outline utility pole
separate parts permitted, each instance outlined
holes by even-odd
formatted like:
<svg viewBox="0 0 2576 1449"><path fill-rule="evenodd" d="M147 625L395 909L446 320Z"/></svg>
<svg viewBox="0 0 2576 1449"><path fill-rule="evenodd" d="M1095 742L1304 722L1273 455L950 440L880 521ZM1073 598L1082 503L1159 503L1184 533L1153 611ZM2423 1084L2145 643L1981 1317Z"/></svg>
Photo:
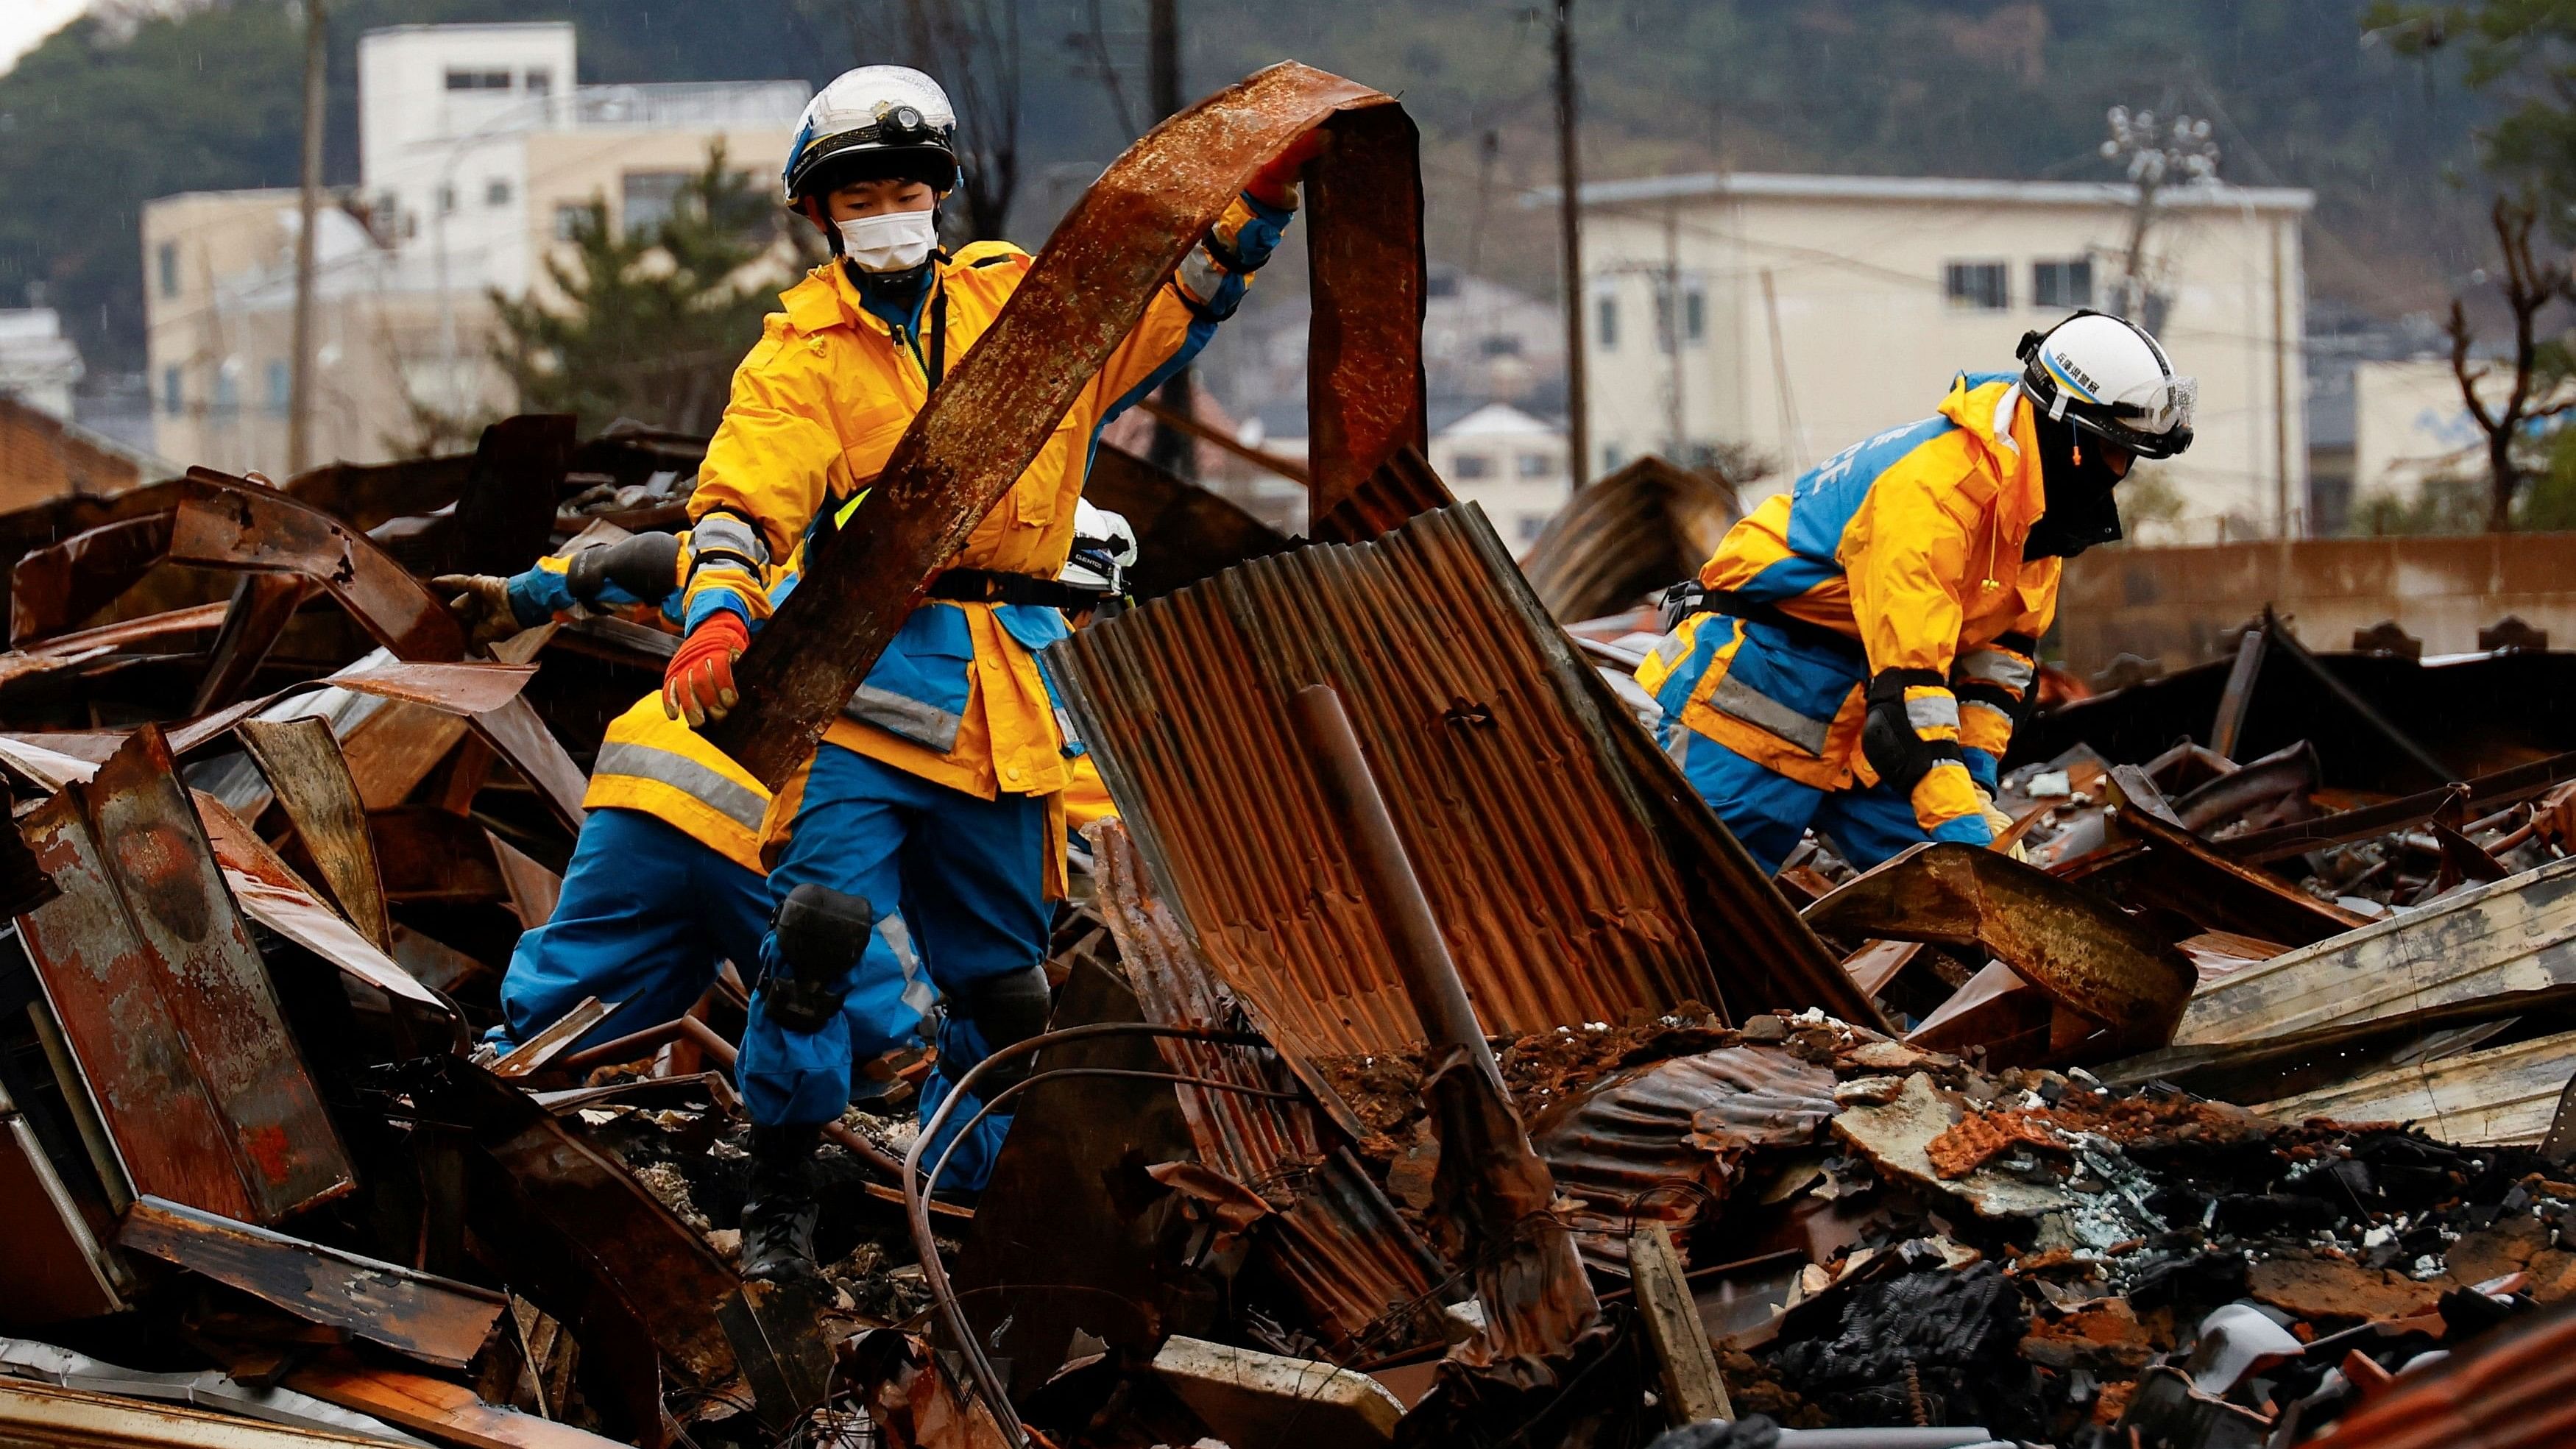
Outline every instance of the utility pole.
<svg viewBox="0 0 2576 1449"><path fill-rule="evenodd" d="M1593 470L1588 423L1584 318L1584 277L1581 253L1577 101L1572 28L1572 0L1555 0L1555 82L1560 164L1560 223L1566 329L1570 480L1577 490L1586 484Z"/></svg>
<svg viewBox="0 0 2576 1449"><path fill-rule="evenodd" d="M304 107L290 382L286 477L304 472L311 464L317 222L323 178L324 131L327 112L327 34L323 0L303 0L305 27L303 94Z"/></svg>
<svg viewBox="0 0 2576 1449"><path fill-rule="evenodd" d="M1182 109L1181 63L1178 0L1149 0L1149 104L1157 123ZM1148 459L1184 480L1196 480L1196 451L1194 441L1180 430L1157 421ZM1192 373L1185 367L1174 372L1160 388L1160 402L1185 417L1195 417Z"/></svg>

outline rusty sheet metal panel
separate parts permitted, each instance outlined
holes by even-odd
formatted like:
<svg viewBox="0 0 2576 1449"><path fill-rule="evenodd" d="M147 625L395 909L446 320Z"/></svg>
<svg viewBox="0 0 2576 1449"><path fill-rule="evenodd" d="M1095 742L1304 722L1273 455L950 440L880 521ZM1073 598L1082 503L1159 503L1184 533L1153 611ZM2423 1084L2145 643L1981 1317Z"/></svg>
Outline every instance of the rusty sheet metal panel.
<svg viewBox="0 0 2576 1449"><path fill-rule="evenodd" d="M1627 1233L1639 1221L1663 1222L1672 1228L1677 1248L1685 1246L1684 1232L1703 1212L1724 1202L1753 1149L1805 1144L1834 1112L1834 1071L1805 1063L1777 1047L1737 1046L1676 1058L1613 1075L1538 1115L1530 1124L1532 1145L1547 1165L1561 1194L1576 1200L1569 1220L1587 1262L1624 1272Z"/></svg>
<svg viewBox="0 0 2576 1449"><path fill-rule="evenodd" d="M1317 125L1329 125L1334 143L1312 166L1308 229L1313 281L1314 513L1325 513L1398 447L1423 443L1421 203L1414 126L1391 98L1346 79L1283 61L1164 121L1109 168L1063 221L994 324L918 413L879 473L855 526L839 530L811 556L804 582L741 660L744 703L705 731L709 740L774 788L804 759L940 568L1013 483L1168 278L1260 165Z"/></svg>
<svg viewBox="0 0 2576 1449"><path fill-rule="evenodd" d="M382 951L391 947L391 920L359 790L326 720L304 717L283 721L243 720L234 731L258 767L315 865L321 884L341 910Z"/></svg>
<svg viewBox="0 0 2576 1449"><path fill-rule="evenodd" d="M1313 1105L1178 1084L1174 1090L1201 1161L1261 1195L1275 1209L1256 1241L1264 1266L1300 1298L1338 1362L1381 1358L1440 1338L1432 1304L1445 1267L1346 1150L1332 1145ZM1153 896L1131 839L1112 819L1091 829L1098 888L1096 903L1113 934L1145 1020L1158 1024L1232 1029L1240 1013L1231 996L1206 968L1170 910ZM1156 1042L1171 1070L1272 1091L1292 1086L1274 1053L1173 1037Z"/></svg>
<svg viewBox="0 0 2576 1449"><path fill-rule="evenodd" d="M148 1195L137 1199L116 1236L119 1246L164 1260L266 1300L309 1322L325 1324L453 1370L468 1367L508 1304L505 1296L483 1288L284 1235Z"/></svg>
<svg viewBox="0 0 2576 1449"><path fill-rule="evenodd" d="M286 863L218 798L198 790L192 792L211 845L229 887L246 915L329 961L352 976L391 996L403 998L440 1016L453 1017L455 1009L394 959L390 942L383 948L363 935L338 912L323 903Z"/></svg>
<svg viewBox="0 0 2576 1449"><path fill-rule="evenodd" d="M58 1018L98 1096L101 1113L140 1191L241 1220L269 1224L353 1187L352 1168L282 1019L274 992L158 728L145 726L86 783L70 785L39 808L25 826L30 845L65 893L20 922Z"/></svg>
<svg viewBox="0 0 2576 1449"><path fill-rule="evenodd" d="M1315 540L1353 544L1374 539L1420 514L1453 505L1457 499L1415 446L1402 447L1329 511L1314 519L1310 529Z"/></svg>
<svg viewBox="0 0 2576 1449"><path fill-rule="evenodd" d="M1617 732L1637 730L1590 693L1590 670L1538 604L1476 508L1466 505L1421 516L1374 544L1312 547L1250 564L1086 630L1047 655L1163 895L1180 913L1207 963L1244 997L1282 1050L1304 1056L1392 1052L1423 1035L1289 722L1287 699L1306 684L1330 683L1345 699L1481 1020L1489 1031L1538 1030L1667 1009L1689 1000L1727 1007L1726 981L1763 979L1779 965L1763 956L1774 940L1798 940L1854 1000L1847 978L1760 876L1724 882L1747 906L1732 929L1693 918L1693 906L1617 747Z"/></svg>
<svg viewBox="0 0 2576 1449"><path fill-rule="evenodd" d="M2119 1054L2154 1049L2169 1040L2197 981L2193 965L2176 949L2108 901L1991 849L1951 842L1917 845L1826 894L1803 912L1810 925L1847 941L1884 940L1924 942L1966 948L2001 959L2056 1003L2107 1029L2107 1038L2088 1044L2088 1055Z"/></svg>
<svg viewBox="0 0 2576 1449"><path fill-rule="evenodd" d="M55 545L25 553L12 567L10 579L10 641L14 646L68 629L111 603L165 558L173 528L170 514L163 512L103 525L77 534Z"/></svg>
<svg viewBox="0 0 2576 1449"><path fill-rule="evenodd" d="M1723 479L1647 455L1581 488L1551 520L1522 562L1534 589L1557 619L1572 624L1631 609L1650 594L1694 576L1741 514L1734 487Z"/></svg>
<svg viewBox="0 0 2576 1449"><path fill-rule="evenodd" d="M172 561L210 567L298 573L327 589L383 647L405 662L442 663L466 661L466 640L442 602L374 543L328 515L269 489L197 468L186 479L169 550ZM535 789L566 827L578 831L587 779L523 698L472 716L470 723ZM548 631L532 631L511 642L532 653ZM504 646L498 656L514 665L525 660Z"/></svg>

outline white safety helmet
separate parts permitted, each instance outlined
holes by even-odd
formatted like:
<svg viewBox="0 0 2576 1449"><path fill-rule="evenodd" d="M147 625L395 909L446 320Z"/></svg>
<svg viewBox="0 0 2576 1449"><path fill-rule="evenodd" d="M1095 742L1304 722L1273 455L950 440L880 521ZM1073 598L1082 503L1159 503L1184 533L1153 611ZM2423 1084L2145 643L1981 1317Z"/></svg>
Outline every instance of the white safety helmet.
<svg viewBox="0 0 2576 1449"><path fill-rule="evenodd" d="M898 175L920 180L943 193L954 189L961 175L954 147L957 115L938 82L917 69L875 64L846 71L814 96L803 112L782 173L782 198L788 207L797 207L809 194L826 193L853 171L868 166L862 175Z"/></svg>
<svg viewBox="0 0 2576 1449"><path fill-rule="evenodd" d="M2022 384L2036 406L2049 417L2062 419L2143 458L2168 458L2189 448L2198 389L2196 379L2176 374L2165 352L2145 330L2123 318L2081 310L2047 331L2025 333L2017 353L2025 365Z"/></svg>
<svg viewBox="0 0 2576 1449"><path fill-rule="evenodd" d="M1127 591L1126 573L1139 558L1139 546L1134 530L1122 514L1092 506L1087 500L1078 500L1072 552L1058 577L1065 584L1096 591L1105 597L1123 596Z"/></svg>

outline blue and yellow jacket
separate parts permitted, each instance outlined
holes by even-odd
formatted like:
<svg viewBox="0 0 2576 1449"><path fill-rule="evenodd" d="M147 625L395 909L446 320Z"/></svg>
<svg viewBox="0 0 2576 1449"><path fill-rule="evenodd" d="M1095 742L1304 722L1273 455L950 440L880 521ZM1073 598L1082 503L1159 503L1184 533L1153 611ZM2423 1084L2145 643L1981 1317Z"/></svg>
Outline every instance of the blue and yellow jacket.
<svg viewBox="0 0 2576 1449"><path fill-rule="evenodd" d="M1934 417L1868 438L1805 474L1733 527L1698 576L1703 585L1852 641L1848 652L1795 646L1747 654L1744 620L1721 613L1694 614L1652 651L1636 676L1680 724L1784 776L1828 790L1878 780L1859 748L1867 678L1890 669L1928 671L1950 687L1908 690L1909 714L1953 718L1968 766L1939 769L1915 793L1918 821L1927 829L1980 811L1970 780L1991 787L2019 704L2033 684L2036 642L2054 617L2062 560L2023 560L2024 541L2045 507L2030 409L2013 374L1960 374Z"/></svg>
<svg viewBox="0 0 2576 1449"><path fill-rule="evenodd" d="M705 459L689 509L703 530L709 514L730 514L754 524L770 557L790 555L819 526L867 527L865 507L852 508L930 394L925 309L945 297L946 358L959 359L983 336L1029 269L1029 255L1005 243L981 241L935 261L935 284L908 318L883 315L838 264L820 267L787 293L735 377L727 411ZM1072 780L1074 755L1035 654L1068 633L1062 616L1047 606L932 601L912 612L825 740L983 799L1005 793L1056 795ZM1240 196L1167 283L1002 501L986 515L948 566L1054 578L1067 560L1078 499L1100 427L1188 362L1238 304L1251 274L1268 259L1293 213ZM693 623L713 607L735 608L757 623L768 598L719 569L705 568L690 583L687 615ZM793 782L781 790L781 808L792 814Z"/></svg>

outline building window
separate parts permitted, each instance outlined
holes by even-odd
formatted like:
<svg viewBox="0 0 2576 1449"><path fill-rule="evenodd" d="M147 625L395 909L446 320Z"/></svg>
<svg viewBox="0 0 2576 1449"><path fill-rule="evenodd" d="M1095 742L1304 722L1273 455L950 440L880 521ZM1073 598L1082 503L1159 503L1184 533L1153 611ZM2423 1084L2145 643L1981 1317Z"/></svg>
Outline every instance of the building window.
<svg viewBox="0 0 2576 1449"><path fill-rule="evenodd" d="M1549 520L1548 515L1532 513L1521 514L1518 520L1518 533L1520 541L1524 543L1534 543L1542 536Z"/></svg>
<svg viewBox="0 0 2576 1449"><path fill-rule="evenodd" d="M1611 296L1602 296L1596 299L1596 330L1598 337L1598 350L1608 352L1618 350L1619 310L1616 298Z"/></svg>
<svg viewBox="0 0 2576 1449"><path fill-rule="evenodd" d="M268 366L268 412L273 417L285 417L288 408L295 405L295 369L286 365L286 358L270 358Z"/></svg>
<svg viewBox="0 0 2576 1449"><path fill-rule="evenodd" d="M211 411L219 418L229 418L238 415L240 404L238 380L235 367L228 364L215 370Z"/></svg>
<svg viewBox="0 0 2576 1449"><path fill-rule="evenodd" d="M1615 472L1625 463L1626 457L1623 447L1615 443L1608 443L1601 448L1604 474Z"/></svg>
<svg viewBox="0 0 2576 1449"><path fill-rule="evenodd" d="M1481 338L1478 345L1480 354L1486 357L1520 356L1523 351L1523 340L1516 334L1496 333Z"/></svg>
<svg viewBox="0 0 2576 1449"><path fill-rule="evenodd" d="M451 183L440 186L437 196L437 204L441 215L453 214L457 208L457 190Z"/></svg>
<svg viewBox="0 0 2576 1449"><path fill-rule="evenodd" d="M512 196L512 183L506 178L489 178L486 183L485 196L486 205L490 207L500 207L508 204Z"/></svg>
<svg viewBox="0 0 2576 1449"><path fill-rule="evenodd" d="M1445 299L1455 297L1459 291L1459 279L1457 273L1446 271L1436 271L1425 277L1425 291L1427 299Z"/></svg>
<svg viewBox="0 0 2576 1449"><path fill-rule="evenodd" d="M2009 309L2008 267L2002 262L1953 262L1945 266L1945 294L1950 305L1956 309L1996 311Z"/></svg>
<svg viewBox="0 0 2576 1449"><path fill-rule="evenodd" d="M175 243L163 242L156 249L156 264L160 294L165 298L174 298L179 295L180 289L178 251Z"/></svg>
<svg viewBox="0 0 2576 1449"><path fill-rule="evenodd" d="M1551 453L1525 451L1517 455L1517 472L1519 477L1525 479L1545 479L1557 471L1557 461Z"/></svg>
<svg viewBox="0 0 2576 1449"><path fill-rule="evenodd" d="M532 98L542 98L550 95L552 82L551 72L546 70L531 70L525 73L524 85L526 94Z"/></svg>
<svg viewBox="0 0 2576 1449"><path fill-rule="evenodd" d="M583 227L589 222L595 208L589 204L557 204L554 214L554 236L557 241L573 242L579 239Z"/></svg>
<svg viewBox="0 0 2576 1449"><path fill-rule="evenodd" d="M508 91L512 89L512 72L506 69L482 70L451 68L445 72L445 88L449 91Z"/></svg>
<svg viewBox="0 0 2576 1449"><path fill-rule="evenodd" d="M1455 477L1464 480L1483 480L1494 476L1493 458L1489 455L1480 453L1461 453L1453 456L1452 471Z"/></svg>
<svg viewBox="0 0 2576 1449"><path fill-rule="evenodd" d="M2042 308L2077 309L2093 306L2092 266L2088 257L2065 260L2033 262L2032 272L2034 305Z"/></svg>
<svg viewBox="0 0 2576 1449"><path fill-rule="evenodd" d="M677 200L694 178L692 173L681 171L626 172L622 179L622 219L625 232L629 237L648 236L657 232L672 216Z"/></svg>
<svg viewBox="0 0 2576 1449"><path fill-rule="evenodd" d="M179 366L173 365L164 367L162 377L162 410L165 415L177 417L184 409L183 373Z"/></svg>
<svg viewBox="0 0 2576 1449"><path fill-rule="evenodd" d="M1678 343L1695 347L1703 344L1705 332L1705 301L1703 284L1696 278L1686 277L1680 280L1680 317L1675 316L1673 288L1658 281L1654 296L1656 338L1658 351L1672 353ZM1676 339L1676 323L1680 330Z"/></svg>

